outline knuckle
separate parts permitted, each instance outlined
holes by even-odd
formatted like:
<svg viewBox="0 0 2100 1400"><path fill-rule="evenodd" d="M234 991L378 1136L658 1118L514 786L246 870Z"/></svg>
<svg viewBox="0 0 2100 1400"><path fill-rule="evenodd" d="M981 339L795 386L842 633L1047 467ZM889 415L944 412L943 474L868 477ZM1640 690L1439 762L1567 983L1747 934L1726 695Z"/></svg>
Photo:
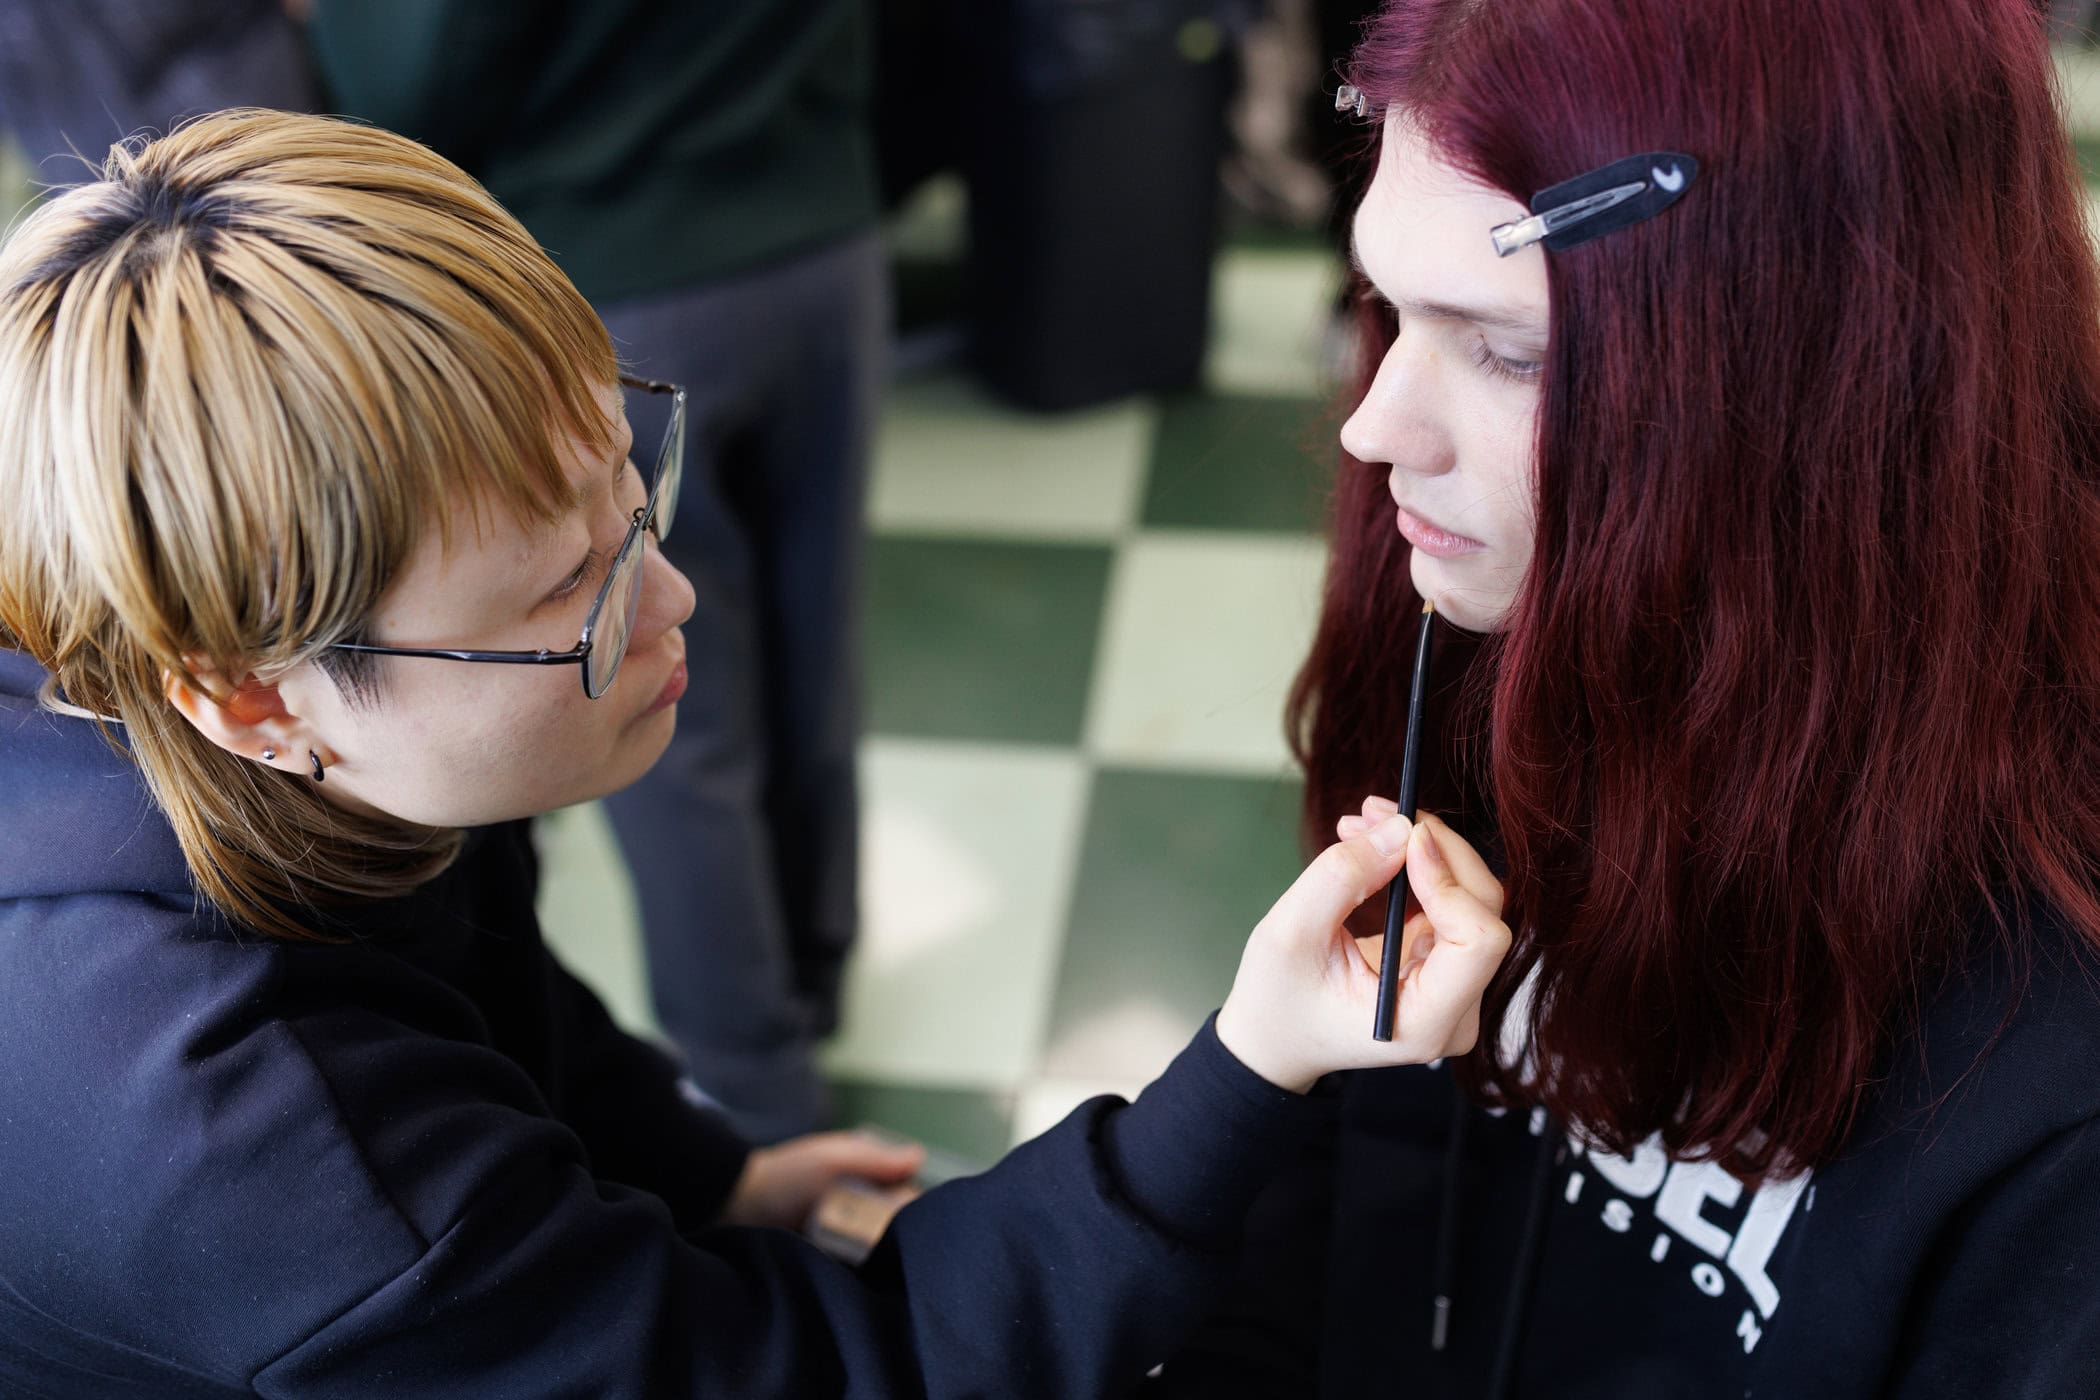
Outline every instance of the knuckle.
<svg viewBox="0 0 2100 1400"><path fill-rule="evenodd" d="M1330 848L1311 863L1279 903L1276 913L1289 917L1308 905L1321 906L1337 901L1351 885L1350 868L1346 855L1336 855L1346 849L1344 843Z"/></svg>
<svg viewBox="0 0 2100 1400"><path fill-rule="evenodd" d="M1365 871L1372 866L1377 855L1367 836L1360 834L1331 847L1321 858L1324 873L1338 884L1353 887L1362 883Z"/></svg>

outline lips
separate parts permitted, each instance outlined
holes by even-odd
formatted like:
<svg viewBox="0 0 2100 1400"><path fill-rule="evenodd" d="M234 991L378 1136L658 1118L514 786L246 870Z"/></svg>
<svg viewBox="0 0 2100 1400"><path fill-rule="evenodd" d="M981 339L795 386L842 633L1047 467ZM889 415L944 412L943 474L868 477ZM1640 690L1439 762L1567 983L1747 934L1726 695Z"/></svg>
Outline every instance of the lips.
<svg viewBox="0 0 2100 1400"><path fill-rule="evenodd" d="M685 666L683 661L675 667L663 688L645 712L645 716L654 714L674 704L682 695L687 687L688 674Z"/></svg>
<svg viewBox="0 0 2100 1400"><path fill-rule="evenodd" d="M685 647L679 644L673 665L662 686L650 703L635 719L648 718L675 704L687 688L689 678L685 660Z"/></svg>
<svg viewBox="0 0 2100 1400"><path fill-rule="evenodd" d="M1480 541L1448 531L1401 506L1397 508L1397 525L1400 533L1417 549L1434 557L1447 558L1486 550L1486 546Z"/></svg>

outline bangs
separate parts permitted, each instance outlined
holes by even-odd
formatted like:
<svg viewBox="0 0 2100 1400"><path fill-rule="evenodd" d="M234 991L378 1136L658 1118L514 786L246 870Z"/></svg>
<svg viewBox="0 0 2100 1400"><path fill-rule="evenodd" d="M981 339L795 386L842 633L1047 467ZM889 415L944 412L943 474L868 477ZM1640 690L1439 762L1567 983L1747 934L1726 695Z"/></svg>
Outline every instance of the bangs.
<svg viewBox="0 0 2100 1400"><path fill-rule="evenodd" d="M383 131L325 119L239 111L201 119L142 149L115 148L101 181L56 198L23 225L0 261L20 401L49 408L24 421L13 478L26 489L21 564L41 574L24 592L101 597L157 666L186 670L184 654L284 666L356 635L429 527L449 549L460 516L499 508L530 526L559 520L576 502L563 462L577 444L604 456L617 432L596 395L617 382L618 367L602 322L546 254L475 182L425 148ZM63 654L74 639L48 637L49 652Z"/></svg>

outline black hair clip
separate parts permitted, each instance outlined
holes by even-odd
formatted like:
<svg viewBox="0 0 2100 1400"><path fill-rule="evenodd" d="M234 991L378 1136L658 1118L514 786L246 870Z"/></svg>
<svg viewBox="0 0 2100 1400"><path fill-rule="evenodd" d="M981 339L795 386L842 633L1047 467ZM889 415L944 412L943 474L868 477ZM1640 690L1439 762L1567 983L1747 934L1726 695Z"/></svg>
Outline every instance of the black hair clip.
<svg viewBox="0 0 2100 1400"><path fill-rule="evenodd" d="M1494 227L1489 233L1498 254L1504 257L1538 242L1551 251L1562 251L1655 215L1679 200L1699 173L1697 159L1674 152L1650 152L1626 157L1538 192L1531 200L1532 217Z"/></svg>

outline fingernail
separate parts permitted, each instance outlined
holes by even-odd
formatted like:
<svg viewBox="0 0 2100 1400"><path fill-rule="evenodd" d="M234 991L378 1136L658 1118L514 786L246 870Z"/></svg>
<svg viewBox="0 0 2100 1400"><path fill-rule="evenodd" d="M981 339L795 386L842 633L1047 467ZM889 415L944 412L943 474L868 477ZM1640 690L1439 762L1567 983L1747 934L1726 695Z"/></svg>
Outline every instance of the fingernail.
<svg viewBox="0 0 2100 1400"><path fill-rule="evenodd" d="M1441 854L1426 823L1419 828L1421 850L1417 853L1417 857L1425 868L1436 869L1443 866Z"/></svg>
<svg viewBox="0 0 2100 1400"><path fill-rule="evenodd" d="M1372 827L1366 834L1367 838L1382 855L1391 856L1406 849L1413 825L1407 818L1397 814Z"/></svg>

